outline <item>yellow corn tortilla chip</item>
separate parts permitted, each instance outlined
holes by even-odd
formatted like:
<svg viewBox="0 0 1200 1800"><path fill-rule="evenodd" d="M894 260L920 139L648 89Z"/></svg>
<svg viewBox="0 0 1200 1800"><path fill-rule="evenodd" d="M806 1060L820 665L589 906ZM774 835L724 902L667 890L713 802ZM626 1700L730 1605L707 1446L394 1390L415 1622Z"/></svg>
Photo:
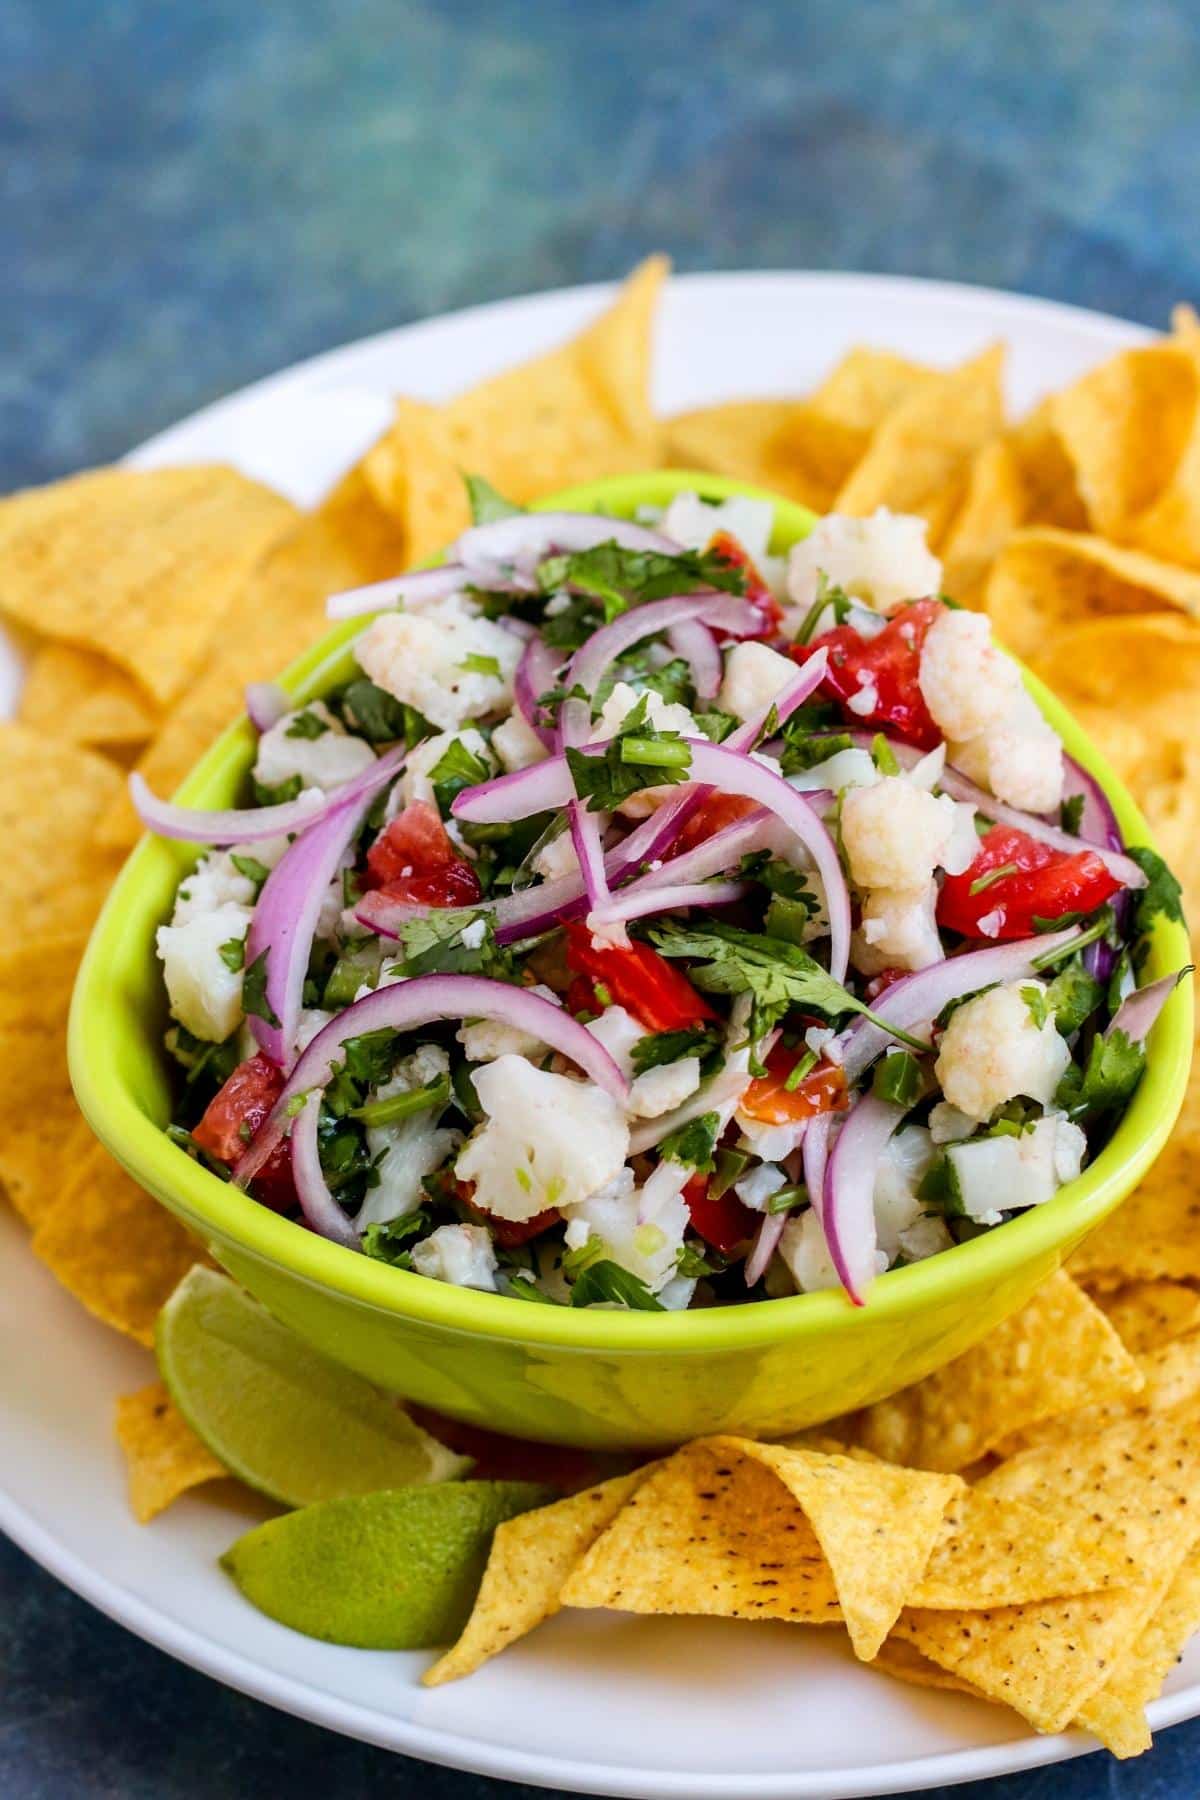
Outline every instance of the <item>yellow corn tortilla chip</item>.
<svg viewBox="0 0 1200 1800"><path fill-rule="evenodd" d="M1013 1432L1084 1404L1136 1391L1142 1384L1141 1373L1103 1313L1067 1275L1058 1271L1019 1313L1014 1314L965 1354L913 1386L868 1408L860 1416L858 1441L881 1457L918 1468L956 1470L968 1466Z"/></svg>
<svg viewBox="0 0 1200 1800"><path fill-rule="evenodd" d="M1087 1438L1135 1414L1168 1411L1200 1393L1200 1335L1194 1334L1158 1345L1136 1358L1144 1381L1138 1393L1094 1404L1046 1420L997 1445L997 1455L1010 1456L1034 1446L1051 1446L1069 1439Z"/></svg>
<svg viewBox="0 0 1200 1800"><path fill-rule="evenodd" d="M34 1251L55 1276L93 1315L145 1345L152 1344L156 1314L184 1274L203 1254L178 1221L130 1179L81 1122L64 1148L63 1174L53 1194L37 1207L32 1242Z"/></svg>
<svg viewBox="0 0 1200 1800"><path fill-rule="evenodd" d="M904 1639L892 1634L881 1648L872 1666L912 1686L962 1693L981 1700L988 1698L969 1683L941 1668Z"/></svg>
<svg viewBox="0 0 1200 1800"><path fill-rule="evenodd" d="M497 1528L484 1576L470 1617L458 1641L421 1678L426 1686L436 1686L469 1674L560 1610L563 1586L582 1557L645 1480L649 1470L638 1469L508 1521Z"/></svg>
<svg viewBox="0 0 1200 1800"><path fill-rule="evenodd" d="M108 657L134 678L151 700L164 705L178 692L233 595L262 554L296 518L295 509L278 494L224 466L197 466L151 471L118 468L93 471L0 501L0 611L22 626Z"/></svg>
<svg viewBox="0 0 1200 1800"><path fill-rule="evenodd" d="M1140 1356L1167 1343L1200 1330L1200 1291L1181 1282L1153 1280L1129 1283L1111 1292L1098 1296L1098 1301L1131 1353Z"/></svg>
<svg viewBox="0 0 1200 1800"><path fill-rule="evenodd" d="M952 521L940 549L944 567L943 589L953 598L966 605L979 606L988 571L1010 536L1022 523L1028 503L1026 487L1012 444L1001 437L977 450L972 460L961 505Z"/></svg>
<svg viewBox="0 0 1200 1800"><path fill-rule="evenodd" d="M1066 631L1093 621L1117 615L1137 615L1177 611L1191 618L1200 617L1200 573L1160 561L1137 550L1115 546L1097 536L1032 526L1013 535L992 569L984 591L983 603L999 638L1015 655L1048 658Z"/></svg>
<svg viewBox="0 0 1200 1800"><path fill-rule="evenodd" d="M1088 527L1088 516L1077 486L1075 469L1054 426L1051 395L1007 433L1007 440L1017 464L1026 497L1024 520L1081 531Z"/></svg>
<svg viewBox="0 0 1200 1800"><path fill-rule="evenodd" d="M937 1610L975 1609L1022 1604L1046 1598L1097 1591L1128 1579L1131 1571L1127 1552L1083 1519L968 1488L951 1498L942 1524L941 1533L919 1583L907 1596L910 1605Z"/></svg>
<svg viewBox="0 0 1200 1800"><path fill-rule="evenodd" d="M943 371L867 345L852 347L808 398L808 405L837 423L863 433L873 432L899 403L921 389L935 384Z"/></svg>
<svg viewBox="0 0 1200 1800"><path fill-rule="evenodd" d="M409 561L418 562L434 554L470 522L462 471L484 475L506 497L523 504L568 485L657 465L663 436L651 408L649 385L654 313L670 265L664 257L651 257L629 276L611 307L568 344L486 380L442 408L402 399L393 427L367 457L364 471L380 504L402 524Z"/></svg>
<svg viewBox="0 0 1200 1800"><path fill-rule="evenodd" d="M863 457L838 494L834 507L837 512L866 516L882 505L896 511L924 513L940 531L965 481L971 456L1003 427L1003 346L996 345L962 366L921 385L886 414Z"/></svg>
<svg viewBox="0 0 1200 1800"><path fill-rule="evenodd" d="M131 1509L139 1523L148 1523L186 1491L205 1482L223 1477L228 1473L179 1414L162 1382L155 1382L132 1394L120 1396L116 1405L115 1434L126 1459L128 1492Z"/></svg>
<svg viewBox="0 0 1200 1800"><path fill-rule="evenodd" d="M1144 1707L1157 1696L1190 1637L1200 1626L1200 1551L1194 1548L1184 1560L1159 1607L1143 1629L1135 1644L1124 1653L1109 1680L1083 1704L1074 1723L1092 1732L1118 1759L1135 1756L1150 1748L1151 1738Z"/></svg>
<svg viewBox="0 0 1200 1800"><path fill-rule="evenodd" d="M1200 1464L1197 1404L1190 1402L1172 1413L1125 1421L1095 1439L1028 1452L1004 1464L981 1484L981 1491L1057 1510L1071 1501L1123 1549L1137 1571L1134 1581L1095 1593L1044 1600L1021 1606L948 1612L912 1608L903 1612L895 1631L935 1663L1016 1710L1042 1732L1063 1730L1110 1677L1121 1654L1138 1638L1161 1603L1200 1530L1200 1509L1195 1503Z"/></svg>
<svg viewBox="0 0 1200 1800"><path fill-rule="evenodd" d="M66 1023L75 975L85 940L79 933L22 939L19 947L0 952L0 1088L0 1186L17 1212L29 1223L52 1201L61 1180L65 1142L80 1120L66 1064Z"/></svg>
<svg viewBox="0 0 1200 1800"><path fill-rule="evenodd" d="M110 762L91 752L10 722L0 724L0 825L0 912L21 922L24 931L55 935L82 931L91 925L115 874L119 859L94 850L91 839L96 818L117 800L123 789L123 775Z"/></svg>
<svg viewBox="0 0 1200 1800"><path fill-rule="evenodd" d="M403 542L396 523L376 504L359 469L354 470L267 555L238 595L214 639L212 659L169 715L137 766L154 791L168 797L215 738L241 711L247 682L270 679L326 630L325 603L331 593L392 575L404 566ZM98 841L123 848L136 841L142 829L124 791L99 822Z"/></svg>
<svg viewBox="0 0 1200 1800"><path fill-rule="evenodd" d="M155 730L159 712L129 675L100 655L65 643L49 642L37 652L29 668L19 700L18 716L23 724L66 741L116 752L126 752L145 743Z"/></svg>
<svg viewBox="0 0 1200 1800"><path fill-rule="evenodd" d="M1200 353L1200 316L1191 304L1180 304L1173 308L1171 316L1171 327L1173 340L1193 353Z"/></svg>
<svg viewBox="0 0 1200 1800"><path fill-rule="evenodd" d="M753 399L727 402L677 415L665 422L665 460L669 466L706 470L764 487L820 511L826 511L866 447L869 433L825 414L804 401Z"/></svg>
<svg viewBox="0 0 1200 1800"><path fill-rule="evenodd" d="M1076 471L1078 486L1095 529L1113 540L1138 546L1165 559L1200 567L1200 364L1184 345L1168 341L1119 354L1052 399L1054 427Z"/></svg>

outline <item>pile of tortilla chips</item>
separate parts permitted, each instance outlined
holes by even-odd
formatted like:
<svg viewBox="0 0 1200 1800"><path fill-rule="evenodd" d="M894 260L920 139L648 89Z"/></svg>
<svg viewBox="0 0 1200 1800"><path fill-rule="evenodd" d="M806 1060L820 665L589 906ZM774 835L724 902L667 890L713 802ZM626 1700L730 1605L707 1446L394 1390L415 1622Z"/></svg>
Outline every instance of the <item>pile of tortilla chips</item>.
<svg viewBox="0 0 1200 1800"><path fill-rule="evenodd" d="M440 405L403 395L388 433L310 514L228 468L105 469L0 501L0 613L31 650L18 721L0 726L0 898L17 927L0 959L0 1185L48 1267L98 1318L149 1345L159 1307L199 1252L180 1227L114 1166L78 1118L67 1082L64 1037L72 980L91 922L138 827L123 786L131 764L166 795L239 708L244 684L270 677L323 631L326 594L386 576L433 553L468 521L461 471L474 470L519 503L592 478L670 464L751 480L821 511L907 510L924 515L952 597L989 612L1003 641L1027 657L1093 733L1138 796L1191 899L1200 889L1200 320L1181 308L1169 338L1113 358L1014 424L1005 418L1001 346L942 370L879 349L852 348L811 394L741 400L656 418L649 393L654 319L667 264L651 258L579 337ZM1170 1147L1137 1192L1074 1258L1026 1309L958 1362L890 1400L778 1447L716 1437L500 1528L474 1617L430 1679L465 1674L564 1605L783 1619L842 1628L858 1654L895 1676L1003 1700L1043 1731L1078 1721L1124 1756L1146 1746L1145 1711L1200 1613L1200 1207L1191 1170L1200 1142L1200 1074ZM147 1520L187 1489L223 1473L154 1384L122 1401L118 1421L135 1515Z"/></svg>

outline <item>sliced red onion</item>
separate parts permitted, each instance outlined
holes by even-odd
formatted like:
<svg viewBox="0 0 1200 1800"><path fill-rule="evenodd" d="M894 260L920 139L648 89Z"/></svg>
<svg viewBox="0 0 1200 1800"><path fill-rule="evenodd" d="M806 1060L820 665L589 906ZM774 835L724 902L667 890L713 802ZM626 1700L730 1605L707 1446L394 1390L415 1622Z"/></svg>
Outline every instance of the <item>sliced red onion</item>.
<svg viewBox="0 0 1200 1800"><path fill-rule="evenodd" d="M595 692L605 674L632 646L647 637L701 620L705 626L717 627L733 635L745 635L761 626L761 614L750 602L729 594L712 592L669 597L631 608L590 636L572 658L569 685L582 687L589 696Z"/></svg>
<svg viewBox="0 0 1200 1800"><path fill-rule="evenodd" d="M636 883L618 891L606 906L597 924L617 924L671 910L681 910L691 907L707 908L731 904L743 898L750 890L748 882L730 880L722 882L681 883L651 887Z"/></svg>
<svg viewBox="0 0 1200 1800"><path fill-rule="evenodd" d="M866 1292L876 1274L877 1233L874 1208L874 1185L879 1162L909 1109L883 1100L869 1092L862 1095L845 1118L826 1165L820 1218L829 1254L852 1303L863 1306Z"/></svg>
<svg viewBox="0 0 1200 1800"><path fill-rule="evenodd" d="M765 1272L777 1248L787 1221L787 1215L783 1213L773 1214L768 1213L763 1216L751 1251L744 1265L744 1279L747 1287L753 1287Z"/></svg>
<svg viewBox="0 0 1200 1800"><path fill-rule="evenodd" d="M581 1068L597 1085L623 1106L629 1085L614 1060L590 1032L561 1007L524 988L478 976L433 974L401 981L372 992L336 1015L312 1040L297 1061L272 1110L239 1163L236 1173L237 1186L245 1187L281 1140L289 1121L289 1104L296 1096L328 1085L346 1039L375 1030L386 1029L407 1032L440 1020L490 1019L505 1023L544 1042Z"/></svg>
<svg viewBox="0 0 1200 1800"><path fill-rule="evenodd" d="M607 908L612 898L607 879L599 818L591 812L577 799L572 799L568 806L568 821L571 838L583 880L589 912Z"/></svg>
<svg viewBox="0 0 1200 1800"><path fill-rule="evenodd" d="M987 987L1036 975L1034 963L1047 953L1065 947L1081 933L1077 927L953 956L892 984L872 1006L876 1018L909 1033L925 1031L949 1003ZM860 1017L826 1047L826 1057L842 1065L849 1085L854 1086L873 1061L894 1041L884 1025Z"/></svg>
<svg viewBox="0 0 1200 1800"><path fill-rule="evenodd" d="M539 634L535 633L528 638L514 677L514 698L521 715L547 749L554 749L556 740L554 728L541 721L537 703L542 695L554 688L560 664L556 656Z"/></svg>
<svg viewBox="0 0 1200 1800"><path fill-rule="evenodd" d="M452 548L456 558L476 580L485 585L515 569L530 577L538 562L551 554L580 552L611 541L627 549L678 555L682 547L666 536L626 520L597 515L562 512L545 512L514 515L466 530Z"/></svg>
<svg viewBox="0 0 1200 1800"><path fill-rule="evenodd" d="M360 1246L358 1233L330 1191L321 1168L318 1135L320 1096L315 1092L310 1094L293 1122L291 1136L291 1166L298 1199L306 1221L320 1235L349 1249L358 1250Z"/></svg>
<svg viewBox="0 0 1200 1800"><path fill-rule="evenodd" d="M129 777L129 795L140 818L150 831L173 840L222 846L250 843L281 835L289 835L308 828L346 798L352 783L327 795L312 787L293 800L282 804L254 808L205 811L175 805L156 797L136 770Z"/></svg>
<svg viewBox="0 0 1200 1800"><path fill-rule="evenodd" d="M1192 965L1188 965L1184 969L1159 979L1145 987L1135 990L1123 1000L1103 1034L1109 1038L1117 1031L1123 1032L1133 1044L1143 1042L1156 1022L1176 986L1192 971Z"/></svg>
<svg viewBox="0 0 1200 1800"><path fill-rule="evenodd" d="M256 731L262 734L271 729L289 710L291 703L288 697L277 684L266 682L247 684L244 693L246 711Z"/></svg>
<svg viewBox="0 0 1200 1800"><path fill-rule="evenodd" d="M341 620L394 607L408 605L420 607L460 591L468 582L468 573L460 564L452 562L430 569L420 570L332 595L326 602L326 615L332 620Z"/></svg>
<svg viewBox="0 0 1200 1800"><path fill-rule="evenodd" d="M810 1120L804 1136L802 1151L804 1180L811 1204L820 1219L823 1212L825 1173L829 1152L831 1134L838 1114L826 1112L817 1115Z"/></svg>
<svg viewBox="0 0 1200 1800"><path fill-rule="evenodd" d="M245 960L247 968L266 955L265 999L280 1023L274 1025L254 1014L247 1021L262 1051L281 1067L291 1065L302 1005L302 994L314 936L325 895L376 794L397 774L404 760L405 748L399 744L381 758L360 779L343 789L337 804L295 839L268 877L254 909L246 939Z"/></svg>
<svg viewBox="0 0 1200 1800"><path fill-rule="evenodd" d="M721 685L723 668L720 648L711 630L697 619L681 622L668 630L667 637L672 650L688 664L692 684L699 699L709 700L715 699Z"/></svg>
<svg viewBox="0 0 1200 1800"><path fill-rule="evenodd" d="M1078 838L1091 845L1118 853L1124 851L1124 839L1113 808L1101 783L1073 757L1064 753L1064 800L1081 794L1083 802Z"/></svg>

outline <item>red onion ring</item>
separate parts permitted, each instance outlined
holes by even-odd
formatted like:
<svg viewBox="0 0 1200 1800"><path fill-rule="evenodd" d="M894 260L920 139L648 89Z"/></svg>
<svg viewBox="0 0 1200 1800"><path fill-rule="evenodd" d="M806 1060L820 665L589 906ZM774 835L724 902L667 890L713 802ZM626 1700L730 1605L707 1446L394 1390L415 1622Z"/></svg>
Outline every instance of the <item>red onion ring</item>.
<svg viewBox="0 0 1200 1800"><path fill-rule="evenodd" d="M693 687L699 699L710 700L715 698L720 688L723 670L720 648L711 630L697 619L682 621L668 630L667 637L672 650L688 664Z"/></svg>
<svg viewBox="0 0 1200 1800"><path fill-rule="evenodd" d="M537 632L532 634L527 640L514 677L514 696L516 705L522 717L547 749L555 749L556 738L554 728L542 722L537 704L540 698L554 687L560 665L554 653Z"/></svg>
<svg viewBox="0 0 1200 1800"><path fill-rule="evenodd" d="M274 1106L237 1166L236 1184L244 1189L282 1139L289 1121L289 1103L298 1095L327 1087L346 1039L381 1028L408 1032L438 1020L491 1019L514 1026L545 1042L584 1071L597 1085L622 1105L628 1095L628 1083L612 1057L570 1013L529 990L479 976L432 974L395 983L361 998L336 1016L312 1040L297 1061Z"/></svg>
<svg viewBox="0 0 1200 1800"><path fill-rule="evenodd" d="M291 835L308 829L335 808L350 802L376 778L381 762L392 766L388 759L403 757L406 748L401 744L351 780L325 794L311 788L291 802L263 807L214 811L192 809L161 800L151 792L142 776L134 770L129 779L130 798L143 823L155 834L174 840L222 846L251 843L280 835Z"/></svg>
<svg viewBox="0 0 1200 1800"><path fill-rule="evenodd" d="M1104 1036L1109 1038L1118 1030L1123 1032L1131 1043L1141 1043L1148 1035L1176 987L1191 971L1192 966L1188 965L1184 969L1161 978L1152 983L1129 994L1121 1003L1105 1031Z"/></svg>
<svg viewBox="0 0 1200 1800"><path fill-rule="evenodd" d="M611 541L626 549L679 555L683 547L664 535L622 519L568 512L516 514L490 523L469 528L452 545L452 555L483 585L516 570L531 575L539 562L551 554L580 552Z"/></svg>
<svg viewBox="0 0 1200 1800"><path fill-rule="evenodd" d="M332 620L342 620L406 604L421 607L460 591L468 584L468 572L458 563L450 562L431 569L423 569L332 595L326 602L326 616Z"/></svg>
<svg viewBox="0 0 1200 1800"><path fill-rule="evenodd" d="M824 1183L830 1144L830 1138L837 1115L830 1111L816 1115L810 1120L803 1139L802 1151L804 1179L811 1205L821 1219L823 1211Z"/></svg>
<svg viewBox="0 0 1200 1800"><path fill-rule="evenodd" d="M748 602L730 594L712 592L668 597L629 609L590 636L572 658L568 685L582 687L589 696L594 694L608 669L635 644L645 638L699 620L706 626L715 626L734 635L744 636L761 626L761 614Z"/></svg>
<svg viewBox="0 0 1200 1800"><path fill-rule="evenodd" d="M824 1176L821 1222L830 1257L851 1301L858 1306L864 1305L866 1290L876 1276L875 1257L878 1242L874 1210L874 1182L879 1162L909 1109L883 1100L868 1091L859 1098L845 1119L828 1160Z"/></svg>
<svg viewBox="0 0 1200 1800"><path fill-rule="evenodd" d="M248 684L244 691L246 710L252 724L260 735L271 729L289 710L291 703L288 697L277 684L266 682Z"/></svg>

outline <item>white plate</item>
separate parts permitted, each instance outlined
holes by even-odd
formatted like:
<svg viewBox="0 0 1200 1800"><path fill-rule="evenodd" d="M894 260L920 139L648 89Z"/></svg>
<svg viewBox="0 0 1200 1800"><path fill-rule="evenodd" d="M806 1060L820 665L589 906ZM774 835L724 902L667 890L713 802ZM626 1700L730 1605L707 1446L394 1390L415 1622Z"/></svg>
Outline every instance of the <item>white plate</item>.
<svg viewBox="0 0 1200 1800"><path fill-rule="evenodd" d="M307 1719L417 1757L517 1781L612 1795L768 1797L877 1795L986 1777L1079 1755L1091 1746L1082 1737L1031 1738L1009 1713L956 1696L908 1689L856 1663L819 1630L722 1621L565 1614L466 1682L427 1693L416 1682L426 1657L337 1650L288 1632L248 1607L214 1562L253 1514L253 1503L215 1490L186 1499L148 1529L131 1522L110 1427L114 1397L152 1377L151 1359L90 1320L31 1258L16 1222L0 1218L0 1254L9 1272L0 1290L0 1526L51 1572L129 1629L224 1682ZM1016 408L1146 334L1126 324L1049 303L939 284L831 275L768 274L688 277L672 283L664 307L655 384L659 405L672 410L736 394L803 392L843 349L861 340L947 364L1001 336L1011 344L1010 397ZM136 451L138 465L225 458L310 504L380 430L394 389L439 398L568 334L596 309L604 290L582 289L484 307L377 337L306 363L202 412ZM1200 1642L1196 1642L1151 1712L1158 1727L1200 1714Z"/></svg>

